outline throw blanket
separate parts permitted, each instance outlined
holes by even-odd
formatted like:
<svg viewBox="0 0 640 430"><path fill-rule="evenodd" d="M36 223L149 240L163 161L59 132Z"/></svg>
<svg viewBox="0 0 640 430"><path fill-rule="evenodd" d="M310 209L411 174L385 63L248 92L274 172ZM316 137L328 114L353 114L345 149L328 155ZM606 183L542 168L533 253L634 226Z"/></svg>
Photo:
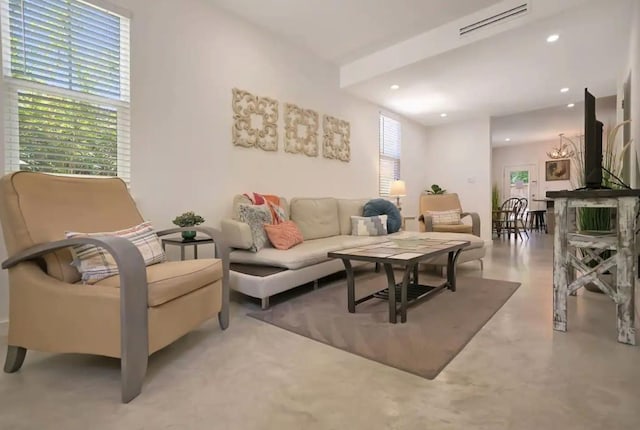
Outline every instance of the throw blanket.
<svg viewBox="0 0 640 430"><path fill-rule="evenodd" d="M245 193L244 195L251 201L253 205L261 205L265 204L268 206L271 213L274 224L279 224L286 221L281 214L283 212L280 206L280 198L275 195L261 194L253 192L254 193Z"/></svg>

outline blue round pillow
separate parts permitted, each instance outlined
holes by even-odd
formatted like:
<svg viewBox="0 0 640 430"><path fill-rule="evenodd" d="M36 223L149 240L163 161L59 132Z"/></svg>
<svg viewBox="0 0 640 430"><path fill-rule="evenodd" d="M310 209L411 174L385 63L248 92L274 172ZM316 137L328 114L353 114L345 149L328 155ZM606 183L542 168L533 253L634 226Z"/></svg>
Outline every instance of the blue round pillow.
<svg viewBox="0 0 640 430"><path fill-rule="evenodd" d="M388 233L394 233L400 230L402 223L401 213L395 204L387 200L379 198L381 199L374 199L367 202L364 206L363 215L366 217L382 215L387 215L387 229Z"/></svg>

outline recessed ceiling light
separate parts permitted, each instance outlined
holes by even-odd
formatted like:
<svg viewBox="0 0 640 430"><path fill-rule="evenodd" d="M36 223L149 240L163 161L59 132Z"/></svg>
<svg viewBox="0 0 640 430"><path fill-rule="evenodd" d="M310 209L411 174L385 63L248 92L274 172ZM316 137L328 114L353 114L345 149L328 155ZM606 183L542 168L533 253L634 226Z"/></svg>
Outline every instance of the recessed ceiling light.
<svg viewBox="0 0 640 430"><path fill-rule="evenodd" d="M439 115L443 118L445 118L449 115L446 113L442 113Z"/></svg>
<svg viewBox="0 0 640 430"><path fill-rule="evenodd" d="M397 84L394 84L390 86L390 89L393 90L397 90L401 87Z"/></svg>
<svg viewBox="0 0 640 430"><path fill-rule="evenodd" d="M559 40L559 35L557 34L551 34L553 35L549 35L546 40L547 40L548 43L553 43Z"/></svg>
<svg viewBox="0 0 640 430"><path fill-rule="evenodd" d="M506 138L505 140L506 142L510 142L511 140L511 138Z"/></svg>
<svg viewBox="0 0 640 430"><path fill-rule="evenodd" d="M569 108L573 108L575 105L574 103L570 103L566 106Z"/></svg>
<svg viewBox="0 0 640 430"><path fill-rule="evenodd" d="M565 88L561 88L560 91L561 93L565 93L569 91L569 88L567 87L563 87Z"/></svg>

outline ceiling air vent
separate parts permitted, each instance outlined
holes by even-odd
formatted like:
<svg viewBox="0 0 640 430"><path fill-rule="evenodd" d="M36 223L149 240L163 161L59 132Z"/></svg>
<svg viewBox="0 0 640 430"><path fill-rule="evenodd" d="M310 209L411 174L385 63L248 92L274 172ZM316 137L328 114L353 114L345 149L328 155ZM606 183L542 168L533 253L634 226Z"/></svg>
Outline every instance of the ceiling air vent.
<svg viewBox="0 0 640 430"><path fill-rule="evenodd" d="M478 21L460 28L459 32L460 36L464 36L476 31L509 19L521 16L527 13L529 9L529 3L523 3L523 4L509 9L497 14Z"/></svg>

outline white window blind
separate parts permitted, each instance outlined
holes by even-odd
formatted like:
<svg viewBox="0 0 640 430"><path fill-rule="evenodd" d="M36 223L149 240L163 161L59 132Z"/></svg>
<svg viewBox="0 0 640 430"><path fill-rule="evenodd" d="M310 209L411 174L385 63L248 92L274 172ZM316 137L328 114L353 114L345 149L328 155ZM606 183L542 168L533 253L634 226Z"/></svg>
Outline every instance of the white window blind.
<svg viewBox="0 0 640 430"><path fill-rule="evenodd" d="M401 131L401 126L399 122L384 115L380 115L379 129L379 192L380 196L388 196L390 189L392 183L400 178Z"/></svg>
<svg viewBox="0 0 640 430"><path fill-rule="evenodd" d="M5 108L6 171L26 170L62 174L97 176L119 176L128 182L130 174L129 19L80 0L0 0L0 11L2 34L3 80L6 95Z"/></svg>

